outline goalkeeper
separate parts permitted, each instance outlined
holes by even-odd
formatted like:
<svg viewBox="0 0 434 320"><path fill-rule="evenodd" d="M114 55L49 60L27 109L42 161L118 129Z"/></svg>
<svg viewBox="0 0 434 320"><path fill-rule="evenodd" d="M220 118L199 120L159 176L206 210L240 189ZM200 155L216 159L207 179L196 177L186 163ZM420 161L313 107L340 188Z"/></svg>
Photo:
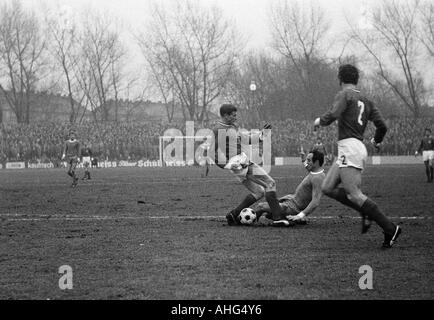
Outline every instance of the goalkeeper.
<svg viewBox="0 0 434 320"><path fill-rule="evenodd" d="M246 154L242 151L242 147L248 146L253 141L258 141L263 139L264 130L256 135L242 131L237 124L237 108L231 104L223 104L220 108L220 112L221 120L217 122L213 129L214 137L211 148L214 152L214 162L219 168L230 170L250 192L237 207L225 215L229 226L240 225L239 215L241 210L250 206L265 196L271 212L271 218L276 221L286 220L276 195L276 182L264 169L257 164L249 160ZM271 129L271 125L266 124L263 129Z"/></svg>

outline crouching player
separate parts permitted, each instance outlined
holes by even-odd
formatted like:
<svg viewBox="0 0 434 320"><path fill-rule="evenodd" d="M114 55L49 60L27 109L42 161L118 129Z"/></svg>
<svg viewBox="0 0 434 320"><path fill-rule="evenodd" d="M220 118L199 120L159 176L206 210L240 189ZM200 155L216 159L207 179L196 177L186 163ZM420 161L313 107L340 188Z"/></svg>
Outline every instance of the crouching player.
<svg viewBox="0 0 434 320"><path fill-rule="evenodd" d="M257 164L251 161L242 150L242 144L251 144L251 141L256 141L252 134L244 132L237 126L237 108L231 104L223 104L220 109L221 120L217 122L213 129L214 137L211 148L215 153L215 163L219 168L230 170L250 192L237 207L225 215L229 226L240 225L239 215L242 209L249 207L265 196L272 213L271 218L276 221L285 219L285 215L280 206L276 194L276 182L264 169ZM266 124L263 129L270 129L272 125ZM258 140L261 138L264 131L259 134Z"/></svg>
<svg viewBox="0 0 434 320"><path fill-rule="evenodd" d="M324 161L324 154L318 150L314 150L309 152L305 159L304 166L309 173L297 187L294 194L290 194L280 198L279 200L280 206L286 215L286 220L274 221L272 225L278 227L287 227L296 224L307 224L307 217L319 206L322 193L321 189L325 176L323 167ZM266 201L258 204L257 208L255 210L258 219L262 214L267 213L265 216L269 218L270 208Z"/></svg>
<svg viewBox="0 0 434 320"><path fill-rule="evenodd" d="M75 134L72 130L69 134L69 139L65 142L63 151L62 160L66 158L68 165L68 171L67 173L73 180L71 187L76 187L79 179L76 175L75 172L76 167L79 161L80 153L81 153L79 140L75 139Z"/></svg>

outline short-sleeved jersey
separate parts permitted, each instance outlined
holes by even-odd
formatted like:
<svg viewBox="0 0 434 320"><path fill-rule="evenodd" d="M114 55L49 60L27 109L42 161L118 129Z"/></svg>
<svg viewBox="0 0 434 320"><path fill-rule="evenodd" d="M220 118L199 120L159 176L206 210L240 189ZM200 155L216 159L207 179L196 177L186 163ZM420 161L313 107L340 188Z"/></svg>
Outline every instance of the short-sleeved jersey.
<svg viewBox="0 0 434 320"><path fill-rule="evenodd" d="M367 98L358 90L355 89L355 86L349 86L341 90L336 96L332 108L320 117L320 125L324 126L328 126L336 120L338 120L338 140L353 138L363 141L363 136L369 120L372 121L377 129L374 138L376 143L381 143L387 130L387 128L379 109Z"/></svg>
<svg viewBox="0 0 434 320"><path fill-rule="evenodd" d="M64 151L63 153L68 157L76 157L80 156L80 145L79 141L75 139L76 140L67 140L65 143L64 147Z"/></svg>
<svg viewBox="0 0 434 320"><path fill-rule="evenodd" d="M418 150L419 152L426 151L434 150L434 139L431 135L430 137L425 137L422 139Z"/></svg>

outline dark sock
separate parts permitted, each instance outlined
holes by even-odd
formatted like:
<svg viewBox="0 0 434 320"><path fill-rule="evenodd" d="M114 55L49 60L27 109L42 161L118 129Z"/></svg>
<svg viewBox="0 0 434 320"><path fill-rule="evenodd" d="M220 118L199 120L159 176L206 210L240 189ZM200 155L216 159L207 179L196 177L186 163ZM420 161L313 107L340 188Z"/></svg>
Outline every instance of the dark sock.
<svg viewBox="0 0 434 320"><path fill-rule="evenodd" d="M375 202L368 198L367 198L361 208L361 212L371 220L375 221L384 231L385 233L390 234L394 233L395 231L395 224L390 221L380 210Z"/></svg>
<svg viewBox="0 0 434 320"><path fill-rule="evenodd" d="M67 172L67 173L69 176L73 177L73 173L70 171Z"/></svg>
<svg viewBox="0 0 434 320"><path fill-rule="evenodd" d="M90 172L88 170L87 175L88 179L91 179Z"/></svg>
<svg viewBox="0 0 434 320"><path fill-rule="evenodd" d="M431 181L433 179L434 171L434 167L432 166L430 166L430 171Z"/></svg>
<svg viewBox="0 0 434 320"><path fill-rule="evenodd" d="M257 200L252 194L248 194L244 199L233 211L236 215L237 216L239 215L242 209L247 208L254 204Z"/></svg>
<svg viewBox="0 0 434 320"><path fill-rule="evenodd" d="M361 212L361 207L356 204L352 202L348 199L347 194L343 188L336 188L338 189L334 189L332 194L329 195L329 196L347 206L359 212Z"/></svg>
<svg viewBox="0 0 434 320"><path fill-rule="evenodd" d="M431 171L429 167L430 166L426 166L426 175L428 179L429 180L431 176L431 172L429 171Z"/></svg>
<svg viewBox="0 0 434 320"><path fill-rule="evenodd" d="M275 191L270 191L265 193L265 197L267 202L268 202L272 215L272 219L274 220L278 220L283 218L284 216L283 210L282 210L278 199Z"/></svg>

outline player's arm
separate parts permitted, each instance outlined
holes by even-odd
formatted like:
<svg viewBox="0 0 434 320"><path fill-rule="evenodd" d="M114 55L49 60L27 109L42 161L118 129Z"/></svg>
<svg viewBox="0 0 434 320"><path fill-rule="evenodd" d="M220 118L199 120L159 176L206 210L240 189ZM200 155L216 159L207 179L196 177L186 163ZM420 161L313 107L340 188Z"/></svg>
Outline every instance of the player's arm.
<svg viewBox="0 0 434 320"><path fill-rule="evenodd" d="M248 143L243 143L246 144L251 144L253 140L255 143L256 141L263 140L264 136L265 135L269 134L271 128L272 128L271 124L267 123L266 123L261 131L257 132L253 132L245 130L239 129L238 133L241 137L241 141L243 142L247 142L248 140Z"/></svg>
<svg viewBox="0 0 434 320"><path fill-rule="evenodd" d="M61 159L62 160L64 159L66 155L67 149L68 146L66 142L65 141L64 146Z"/></svg>
<svg viewBox="0 0 434 320"><path fill-rule="evenodd" d="M321 188L324 178L320 177L314 177L312 180L312 199L306 208L298 214L294 216L288 218L288 219L293 221L302 220L306 217L314 212L316 208L320 205L320 202L322 194L322 190Z"/></svg>
<svg viewBox="0 0 434 320"><path fill-rule="evenodd" d="M415 155L417 155L421 153L422 153L424 145L424 140L422 139L418 149L415 153Z"/></svg>
<svg viewBox="0 0 434 320"><path fill-rule="evenodd" d="M316 127L323 126L327 126L329 125L339 118L344 111L346 107L347 104L345 91L340 91L335 97L333 104L329 111L328 111L324 114L315 120L314 126Z"/></svg>
<svg viewBox="0 0 434 320"><path fill-rule="evenodd" d="M77 158L81 160L79 161L82 162L82 157L83 159L81 144L78 140L77 147Z"/></svg>
<svg viewBox="0 0 434 320"><path fill-rule="evenodd" d="M378 108L373 105L372 107L372 111L370 115L370 119L374 124L376 128L375 134L373 139L376 145L380 144L383 140L386 134L387 130L388 130L385 122Z"/></svg>

